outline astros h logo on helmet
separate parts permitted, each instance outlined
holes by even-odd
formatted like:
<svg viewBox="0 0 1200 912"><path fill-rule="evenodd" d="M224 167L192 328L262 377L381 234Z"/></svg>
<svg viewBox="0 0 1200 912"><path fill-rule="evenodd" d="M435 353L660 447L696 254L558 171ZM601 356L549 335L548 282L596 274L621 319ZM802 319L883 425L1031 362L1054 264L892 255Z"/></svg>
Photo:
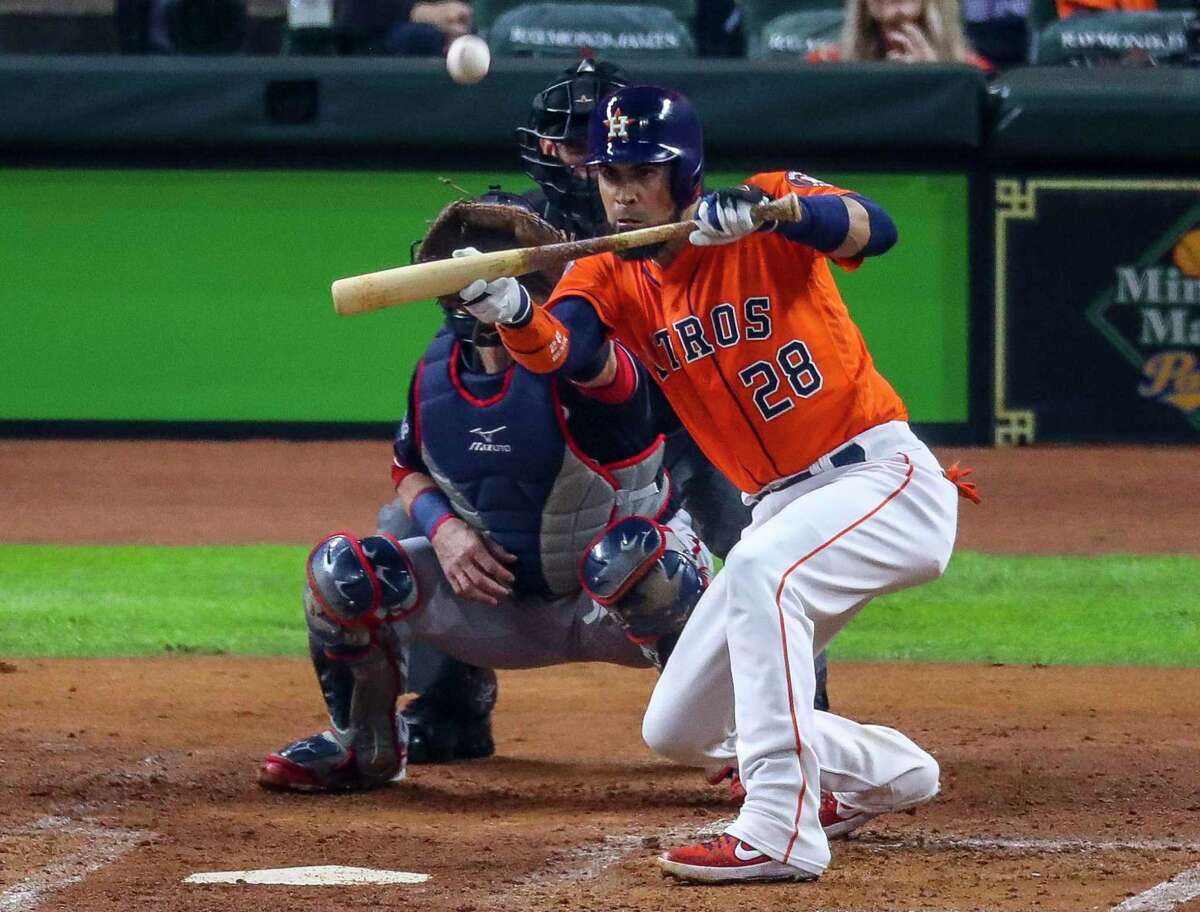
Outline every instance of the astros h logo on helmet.
<svg viewBox="0 0 1200 912"><path fill-rule="evenodd" d="M605 119L604 123L608 128L608 140L621 139L628 139L628 126L632 119L622 114L618 106L609 111L609 116Z"/></svg>

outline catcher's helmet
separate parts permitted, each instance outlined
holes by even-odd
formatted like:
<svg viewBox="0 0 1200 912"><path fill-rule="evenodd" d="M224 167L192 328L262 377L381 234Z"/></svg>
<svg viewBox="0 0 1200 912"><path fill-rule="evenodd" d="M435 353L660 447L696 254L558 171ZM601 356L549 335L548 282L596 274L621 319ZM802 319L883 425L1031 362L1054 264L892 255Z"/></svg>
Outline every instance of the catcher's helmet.
<svg viewBox="0 0 1200 912"><path fill-rule="evenodd" d="M589 164L622 163L642 164L671 162L674 168L671 185L672 198L681 208L693 202L701 192L704 162L702 128L696 112L686 97L675 91L653 86L642 85L625 87L608 96L593 114L589 126Z"/></svg>
<svg viewBox="0 0 1200 912"><path fill-rule="evenodd" d="M606 221L593 178L577 176L575 168L554 155L543 151L541 140L587 148L589 118L606 95L628 84L625 74L615 65L586 58L562 72L563 78L549 86L534 98L528 125L517 130L519 151L527 173L542 189L551 207L559 213L567 229L577 237L595 236Z"/></svg>

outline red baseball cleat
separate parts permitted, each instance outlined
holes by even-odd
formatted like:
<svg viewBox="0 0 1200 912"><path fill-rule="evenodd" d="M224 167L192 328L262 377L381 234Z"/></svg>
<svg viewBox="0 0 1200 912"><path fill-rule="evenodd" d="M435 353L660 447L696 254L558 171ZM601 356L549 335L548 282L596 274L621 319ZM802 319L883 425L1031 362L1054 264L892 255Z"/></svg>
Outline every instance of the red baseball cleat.
<svg viewBox="0 0 1200 912"><path fill-rule="evenodd" d="M710 884L815 880L817 875L793 866L773 860L748 844L728 834L723 834L715 840L673 849L660 856L658 862L666 874L684 881Z"/></svg>
<svg viewBox="0 0 1200 912"><path fill-rule="evenodd" d="M849 834L878 815L873 813L849 808L841 804L832 792L822 791L819 812L819 819L828 839L846 838Z"/></svg>
<svg viewBox="0 0 1200 912"><path fill-rule="evenodd" d="M405 772L404 747L397 744L395 762L390 768L368 777L359 770L353 751L346 748L332 731L327 730L321 733L295 742L268 756L261 765L258 776L258 784L266 789L309 792L357 791L381 787L402 778Z"/></svg>

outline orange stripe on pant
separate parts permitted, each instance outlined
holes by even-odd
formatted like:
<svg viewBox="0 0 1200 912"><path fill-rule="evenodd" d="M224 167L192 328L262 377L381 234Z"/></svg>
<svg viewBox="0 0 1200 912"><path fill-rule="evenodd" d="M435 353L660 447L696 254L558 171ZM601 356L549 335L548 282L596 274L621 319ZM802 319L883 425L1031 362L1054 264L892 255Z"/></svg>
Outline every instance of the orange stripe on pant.
<svg viewBox="0 0 1200 912"><path fill-rule="evenodd" d="M794 690L792 684L784 613L781 604L782 593L788 577L800 566L875 515L900 494L910 484L914 467L907 456L903 456L908 467L903 482L878 505L869 512L793 563L784 573L777 588L775 599L779 621L789 705L798 762L800 762L803 749L795 709ZM801 762L802 785L797 798L797 808L794 820L793 832L786 848L782 862L788 863L793 846L798 837L801 813L807 785Z"/></svg>

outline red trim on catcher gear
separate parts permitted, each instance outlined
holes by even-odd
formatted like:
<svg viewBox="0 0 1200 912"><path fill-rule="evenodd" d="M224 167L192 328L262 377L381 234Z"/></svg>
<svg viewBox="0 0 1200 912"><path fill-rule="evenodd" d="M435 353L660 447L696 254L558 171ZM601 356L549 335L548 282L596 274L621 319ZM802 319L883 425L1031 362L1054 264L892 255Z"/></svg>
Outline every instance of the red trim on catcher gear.
<svg viewBox="0 0 1200 912"><path fill-rule="evenodd" d="M635 464L647 458L657 449L665 445L665 435L659 433L650 444L641 451L624 459L603 464L605 468L611 470L618 470Z"/></svg>
<svg viewBox="0 0 1200 912"><path fill-rule="evenodd" d="M617 366L613 379L606 385L591 387L574 384L581 394L593 400L607 404L620 404L628 401L636 392L638 384L638 374L631 355L623 346L613 342L613 348L617 361Z"/></svg>
<svg viewBox="0 0 1200 912"><path fill-rule="evenodd" d="M380 619L374 615L381 602L381 588L370 563L363 554L359 539L347 530L327 534L310 552L305 567L309 588L324 613L341 626L354 628L365 626L369 629L376 627ZM333 538L339 536L347 538L361 563L366 571L373 588L372 604L364 614L356 618L347 617L326 602L315 582L311 566L313 557L321 547L325 545Z"/></svg>
<svg viewBox="0 0 1200 912"><path fill-rule="evenodd" d="M784 573L776 590L775 601L779 622L789 705L797 759L801 769L802 783L797 799L797 804L792 834L787 845L782 861L788 863L794 843L798 837L803 802L807 787L807 780L803 773L802 756L803 748L796 715L794 690L792 684L785 618L781 603L782 593L788 577L801 565L868 520L899 495L910 483L915 467L906 455L900 454L908 467L903 482L876 507L793 563Z"/></svg>
<svg viewBox="0 0 1200 912"><path fill-rule="evenodd" d="M413 444L417 453L421 454L421 440L420 419L421 403L420 390L422 375L425 368L425 361L422 356L414 372L413 387L413 413L411 417L413 430Z"/></svg>
<svg viewBox="0 0 1200 912"><path fill-rule="evenodd" d="M414 598L413 607L400 613L389 613L389 620L401 620L407 618L423 606L420 582L415 571L415 566L401 542L391 533L384 531L377 534L393 543L402 556L408 567L413 586ZM392 650L385 645L385 649L391 654Z"/></svg>
<svg viewBox="0 0 1200 912"><path fill-rule="evenodd" d="M328 783L321 781L313 771L272 751L264 760L260 768L258 780L260 784L270 788L283 788L303 790L321 790L329 787ZM336 772L348 769L355 761L354 751L349 751L346 758L332 769Z"/></svg>
<svg viewBox="0 0 1200 912"><path fill-rule="evenodd" d="M467 388L460 378L458 365L461 348L461 342L455 341L451 349L449 372L452 383L462 398L475 407L484 408L497 404L504 399L508 392L512 382L516 366L515 362L509 366L505 373L503 382L500 391L494 395L485 399L481 399L473 395Z"/></svg>
<svg viewBox="0 0 1200 912"><path fill-rule="evenodd" d="M590 591L584 579L583 566L593 546L618 524L634 517L623 517L609 523L585 548L579 562L578 576L582 588L594 601L607 608L619 601L630 589L644 578L646 574L625 581L611 597L603 598ZM645 517L635 517L645 520L659 529L660 543L654 554L646 562L652 560L657 561L665 552L669 527ZM627 631L626 636L636 643L643 644L657 642L657 635L648 639L635 637Z"/></svg>
<svg viewBox="0 0 1200 912"><path fill-rule="evenodd" d="M398 489L404 480L412 474L417 474L419 470L401 466L394 458L391 469L391 476L394 489Z"/></svg>
<svg viewBox="0 0 1200 912"><path fill-rule="evenodd" d="M615 491L620 490L620 483L606 467L585 453L578 444L571 433L562 406L558 383L553 381L551 388L555 417L561 433L567 446L576 457L604 478ZM613 512L615 513L616 507L614 503Z"/></svg>
<svg viewBox="0 0 1200 912"><path fill-rule="evenodd" d="M372 587L372 602L365 619L368 626L375 627L380 621L377 613L382 604L382 586L378 578L373 565L361 547L361 540L354 536L349 536L352 547L367 575Z"/></svg>

